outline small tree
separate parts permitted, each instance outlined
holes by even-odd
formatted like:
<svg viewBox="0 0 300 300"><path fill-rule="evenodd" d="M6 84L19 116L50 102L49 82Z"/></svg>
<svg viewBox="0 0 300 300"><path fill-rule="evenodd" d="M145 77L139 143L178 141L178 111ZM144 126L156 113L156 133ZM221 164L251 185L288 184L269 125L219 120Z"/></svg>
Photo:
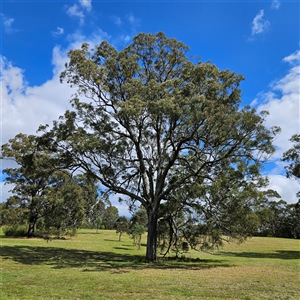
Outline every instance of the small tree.
<svg viewBox="0 0 300 300"><path fill-rule="evenodd" d="M116 228L116 233L119 233L119 241L121 241L121 237L124 232L128 232L129 228L129 219L127 217L123 216L122 216L118 218L115 224Z"/></svg>
<svg viewBox="0 0 300 300"><path fill-rule="evenodd" d="M43 214L42 221L43 219L43 226L49 234L56 231L58 235L69 233L75 233L77 228L80 227L84 219L86 213L85 192L81 185L78 184L78 180L82 180L81 175L73 177L69 172L63 171L65 172L60 171L55 173L57 177L53 178L55 179L53 184L47 188L46 193L47 191L46 197L47 205Z"/></svg>
<svg viewBox="0 0 300 300"><path fill-rule="evenodd" d="M116 228L116 221L118 220L119 216L118 210L115 206L109 205L110 206L106 207L104 212L102 220L102 224L104 225L105 229L111 230Z"/></svg>
<svg viewBox="0 0 300 300"><path fill-rule="evenodd" d="M102 225L104 227L103 223L102 222L102 218L101 217L97 217L94 221L96 225L96 233L98 233L98 231L101 227L102 229Z"/></svg>
<svg viewBox="0 0 300 300"><path fill-rule="evenodd" d="M96 232L98 233L98 230L103 227L104 227L103 222L102 220L105 212L105 203L100 199L103 199L103 195L99 197L101 198L99 199L98 197L96 202L95 202L90 206L88 206L88 208L85 220L90 227L92 228L96 228Z"/></svg>
<svg viewBox="0 0 300 300"><path fill-rule="evenodd" d="M131 237L133 240L134 246L137 246L139 250L141 246L141 242L142 234L146 233L147 223L147 214L145 210L142 206L141 208L134 213L130 221L129 229L128 232Z"/></svg>

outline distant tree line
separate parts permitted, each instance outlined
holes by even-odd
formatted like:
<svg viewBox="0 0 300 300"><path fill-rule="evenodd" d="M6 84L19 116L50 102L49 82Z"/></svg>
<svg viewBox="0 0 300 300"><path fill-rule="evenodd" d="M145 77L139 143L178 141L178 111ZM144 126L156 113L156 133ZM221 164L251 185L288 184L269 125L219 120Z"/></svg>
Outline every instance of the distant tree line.
<svg viewBox="0 0 300 300"><path fill-rule="evenodd" d="M282 200L278 201L271 201L267 202L261 210L257 212L260 221L259 226L257 232L253 235L266 236L289 238L300 239L300 199L297 203L287 204L287 202Z"/></svg>

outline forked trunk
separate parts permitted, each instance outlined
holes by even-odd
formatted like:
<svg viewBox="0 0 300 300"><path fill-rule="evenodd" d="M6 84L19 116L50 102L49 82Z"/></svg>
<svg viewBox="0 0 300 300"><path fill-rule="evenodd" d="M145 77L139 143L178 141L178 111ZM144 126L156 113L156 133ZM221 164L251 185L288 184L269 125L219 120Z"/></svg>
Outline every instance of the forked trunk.
<svg viewBox="0 0 300 300"><path fill-rule="evenodd" d="M156 261L157 257L156 258L157 244L157 226L158 214L158 210L157 208L155 209L150 209L147 211L148 217L148 233L147 240L146 259L147 261L152 262Z"/></svg>

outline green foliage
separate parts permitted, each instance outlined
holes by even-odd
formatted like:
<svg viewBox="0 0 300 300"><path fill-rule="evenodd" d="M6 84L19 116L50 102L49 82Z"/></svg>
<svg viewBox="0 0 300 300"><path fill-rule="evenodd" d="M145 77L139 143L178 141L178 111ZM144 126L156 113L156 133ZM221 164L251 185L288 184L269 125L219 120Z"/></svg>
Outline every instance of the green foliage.
<svg viewBox="0 0 300 300"><path fill-rule="evenodd" d="M116 221L118 220L119 216L118 210L115 206L109 205L110 206L106 207L103 214L102 223L105 229L109 229L109 230L117 228L116 227Z"/></svg>
<svg viewBox="0 0 300 300"><path fill-rule="evenodd" d="M203 183L195 185L193 189L181 190L174 194L169 198L169 202L163 203L161 206L158 230L159 238L159 245L161 252L165 251L165 255L172 251L178 254L183 253L182 248L182 243L187 243L191 249L200 250L212 250L223 245L225 241L241 243L248 237L257 231L258 226L260 225L259 218L255 211L260 210L260 205L270 197L280 197L276 192L269 190L266 191L258 190L259 187L264 187L267 182L265 178L261 178L256 169L248 171L246 179L239 169L243 166L242 162L238 164L238 170L223 163L222 169L219 175L216 171L216 176L212 182L204 186Z"/></svg>
<svg viewBox="0 0 300 300"><path fill-rule="evenodd" d="M47 232L47 235L53 232L58 232L62 233L75 229L80 226L87 211L97 203L97 188L95 180L84 174L74 176L67 170L61 169L60 160L51 151L51 149L43 147L42 138L31 135L18 134L6 144L2 145L2 159L12 159L19 165L14 168L6 168L3 172L7 174L6 183L13 184L12 195L3 205L2 218L2 223L10 225L19 225L28 224L28 229L27 233L28 237L36 235L35 229L38 223L40 232Z"/></svg>
<svg viewBox="0 0 300 300"><path fill-rule="evenodd" d="M283 161L288 162L289 164L286 168L287 176L290 177L300 178L300 134L296 135L293 135L290 140L293 144L293 147L287 151L283 154Z"/></svg>
<svg viewBox="0 0 300 300"><path fill-rule="evenodd" d="M28 232L28 231L27 227L23 225L24 226L18 225L6 225L2 227L3 232L5 236L10 237L26 237Z"/></svg>
<svg viewBox="0 0 300 300"><path fill-rule="evenodd" d="M141 247L141 240L142 236L147 230L147 225L148 221L147 214L144 208L142 207L141 207L133 214L129 224L128 233L133 240L134 246L137 246L139 250Z"/></svg>
<svg viewBox="0 0 300 300"><path fill-rule="evenodd" d="M24 225L27 223L29 212L29 210L24 207L24 205L21 206L19 197L15 196L12 196L8 198L6 202L1 203L2 210L1 213L1 221L2 225L9 225L7 224L14 225Z"/></svg>
<svg viewBox="0 0 300 300"><path fill-rule="evenodd" d="M257 234L261 236L271 236L276 237L291 238L300 239L300 199L297 203L289 204L282 200L278 201L267 201L263 206L261 210L257 212L260 222L259 230Z"/></svg>
<svg viewBox="0 0 300 300"><path fill-rule="evenodd" d="M115 224L116 229L116 233L119 233L119 241L121 241L121 237L124 232L126 232L125 233L129 231L129 219L127 217L123 216L122 216L118 218Z"/></svg>

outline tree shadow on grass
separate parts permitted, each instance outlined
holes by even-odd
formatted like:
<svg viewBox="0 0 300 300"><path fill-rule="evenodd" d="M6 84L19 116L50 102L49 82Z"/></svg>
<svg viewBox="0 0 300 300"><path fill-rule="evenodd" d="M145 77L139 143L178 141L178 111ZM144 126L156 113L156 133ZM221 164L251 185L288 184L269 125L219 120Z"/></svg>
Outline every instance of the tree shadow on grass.
<svg viewBox="0 0 300 300"><path fill-rule="evenodd" d="M282 259L286 260L293 259L300 259L300 251L286 250L275 250L277 251L267 253L257 252L221 252L219 253L223 256L233 256L237 257L254 258L276 259Z"/></svg>
<svg viewBox="0 0 300 300"><path fill-rule="evenodd" d="M113 247L113 249L120 250L125 250L128 251L133 249L128 247L123 247L119 246L121 247Z"/></svg>
<svg viewBox="0 0 300 300"><path fill-rule="evenodd" d="M81 268L85 271L110 271L114 273L127 272L134 269L144 269L148 268L159 269L184 269L188 270L193 269L205 269L219 267L231 267L225 260L212 259L214 260L206 259L172 260L163 260L156 263L145 263L143 255L118 254L113 252L93 251L70 249L51 247L19 246L2 246L0 256L4 260L12 260L18 263L29 265L48 265L55 269L66 268Z"/></svg>
<svg viewBox="0 0 300 300"><path fill-rule="evenodd" d="M94 231L89 231L87 232L81 231L77 234L84 235L95 235L93 234L97 235L101 235L102 233L100 230L98 231L97 232L95 228Z"/></svg>

